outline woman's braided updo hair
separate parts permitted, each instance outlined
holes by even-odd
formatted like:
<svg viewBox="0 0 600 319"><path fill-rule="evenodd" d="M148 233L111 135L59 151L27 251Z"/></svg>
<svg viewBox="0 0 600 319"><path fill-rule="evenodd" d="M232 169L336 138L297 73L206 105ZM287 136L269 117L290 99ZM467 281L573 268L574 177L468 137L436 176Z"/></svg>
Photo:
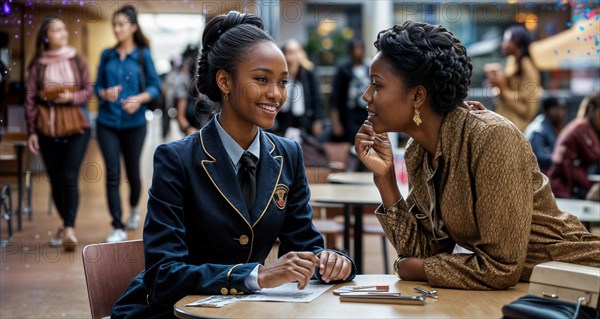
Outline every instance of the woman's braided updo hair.
<svg viewBox="0 0 600 319"><path fill-rule="evenodd" d="M235 75L235 70L237 65L248 53L255 45L265 41L269 41L274 42L270 36L263 31L263 25L262 20L258 16L250 14L243 14L236 11L230 11L228 14L215 17L209 21L204 30L202 38L202 49L199 56L196 77L196 87L199 92L205 95L211 100L215 102L220 102L222 97L216 82L216 74L218 70L223 70L230 74Z"/></svg>
<svg viewBox="0 0 600 319"><path fill-rule="evenodd" d="M403 77L409 87L423 85L431 95L435 110L442 115L446 114L462 104L467 95L471 81L472 67L471 60L461 42L449 31L442 26L410 21L380 32L374 45L383 56L392 65L393 71Z"/></svg>

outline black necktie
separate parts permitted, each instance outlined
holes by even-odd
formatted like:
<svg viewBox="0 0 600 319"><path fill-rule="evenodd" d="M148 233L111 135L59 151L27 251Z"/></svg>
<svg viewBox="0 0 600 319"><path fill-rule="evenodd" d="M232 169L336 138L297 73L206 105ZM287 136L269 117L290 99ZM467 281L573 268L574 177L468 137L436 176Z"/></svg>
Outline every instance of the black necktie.
<svg viewBox="0 0 600 319"><path fill-rule="evenodd" d="M250 153L246 151L243 154L240 160L241 165L240 169L238 173L238 177L248 210L251 212L254 208L256 193L256 164L254 160L254 156Z"/></svg>

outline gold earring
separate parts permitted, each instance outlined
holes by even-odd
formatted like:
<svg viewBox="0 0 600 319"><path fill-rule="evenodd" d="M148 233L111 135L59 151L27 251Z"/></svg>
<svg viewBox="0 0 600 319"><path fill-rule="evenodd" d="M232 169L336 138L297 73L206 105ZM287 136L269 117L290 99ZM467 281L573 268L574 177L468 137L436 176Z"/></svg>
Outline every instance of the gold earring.
<svg viewBox="0 0 600 319"><path fill-rule="evenodd" d="M229 99L229 93L227 93L229 92L225 93L223 99L226 101L230 100Z"/></svg>
<svg viewBox="0 0 600 319"><path fill-rule="evenodd" d="M416 108L414 108L414 113L413 119L414 123L418 126L422 123L422 119L421 119L419 110Z"/></svg>

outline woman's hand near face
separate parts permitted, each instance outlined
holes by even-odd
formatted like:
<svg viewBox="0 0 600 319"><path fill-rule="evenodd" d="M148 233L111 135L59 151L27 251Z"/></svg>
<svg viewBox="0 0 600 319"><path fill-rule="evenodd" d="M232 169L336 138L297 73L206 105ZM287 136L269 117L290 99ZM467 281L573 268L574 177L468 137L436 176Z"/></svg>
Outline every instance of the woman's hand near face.
<svg viewBox="0 0 600 319"><path fill-rule="evenodd" d="M377 134L374 131L372 125L369 121L365 121L356 135L355 141L356 153L365 166L374 173L374 182L380 193L384 207L391 207L400 199L401 195L397 185L393 156L393 151L387 133Z"/></svg>
<svg viewBox="0 0 600 319"><path fill-rule="evenodd" d="M374 131L372 125L369 121L365 121L356 135L355 142L356 152L359 158L367 168L373 172L375 176L386 176L390 174L394 175L394 165L392 148L387 133L377 134Z"/></svg>
<svg viewBox="0 0 600 319"><path fill-rule="evenodd" d="M297 281L299 289L304 289L314 274L315 267L318 261L314 253L310 252L289 252L270 264L259 267L258 274L258 283L261 288L273 288L290 282Z"/></svg>
<svg viewBox="0 0 600 319"><path fill-rule="evenodd" d="M317 254L318 260L319 274L321 275L321 279L328 284L331 281L345 280L350 276L352 272L352 264L350 260L344 256L337 253L333 251L324 250Z"/></svg>

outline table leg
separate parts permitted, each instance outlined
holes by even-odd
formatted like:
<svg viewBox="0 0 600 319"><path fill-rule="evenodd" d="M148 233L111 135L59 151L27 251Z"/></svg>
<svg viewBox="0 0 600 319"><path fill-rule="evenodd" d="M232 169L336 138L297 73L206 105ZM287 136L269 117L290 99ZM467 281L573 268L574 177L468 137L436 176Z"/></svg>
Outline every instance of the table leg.
<svg viewBox="0 0 600 319"><path fill-rule="evenodd" d="M351 209L350 205L344 205L344 220L343 241L343 246L345 251L350 255L350 224L351 214L350 209Z"/></svg>
<svg viewBox="0 0 600 319"><path fill-rule="evenodd" d="M355 223L354 224L354 259L357 269L357 274L363 274L362 264L363 265L363 233L363 205L355 205L354 208Z"/></svg>
<svg viewBox="0 0 600 319"><path fill-rule="evenodd" d="M18 229L20 231L22 231L22 206L24 186L23 187L24 182L23 175L24 168L23 167L23 159L24 146L20 143L14 145L17 157L17 163L18 185L18 191L17 195L18 200L17 205Z"/></svg>

